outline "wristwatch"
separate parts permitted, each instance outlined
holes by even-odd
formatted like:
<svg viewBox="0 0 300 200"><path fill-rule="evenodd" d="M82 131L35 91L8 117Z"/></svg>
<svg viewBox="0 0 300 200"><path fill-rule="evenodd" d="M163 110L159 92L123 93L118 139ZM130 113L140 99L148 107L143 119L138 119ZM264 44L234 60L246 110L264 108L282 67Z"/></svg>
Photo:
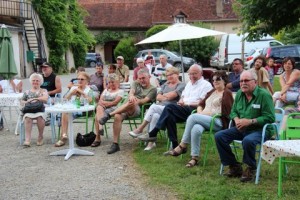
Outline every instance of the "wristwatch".
<svg viewBox="0 0 300 200"><path fill-rule="evenodd" d="M251 124L255 124L255 120L253 119L251 119Z"/></svg>

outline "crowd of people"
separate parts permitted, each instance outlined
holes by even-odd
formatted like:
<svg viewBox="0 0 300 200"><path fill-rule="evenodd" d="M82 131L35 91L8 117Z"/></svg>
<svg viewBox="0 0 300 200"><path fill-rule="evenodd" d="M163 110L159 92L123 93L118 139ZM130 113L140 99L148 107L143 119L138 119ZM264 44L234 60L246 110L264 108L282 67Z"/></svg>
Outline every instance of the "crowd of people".
<svg viewBox="0 0 300 200"><path fill-rule="evenodd" d="M274 91L273 87L274 83L275 66L273 58L266 59L260 55L254 61L254 68L244 71L243 62L239 57L233 60L231 73L219 70L213 72L210 81L204 79L202 66L194 63L188 70L189 79L188 83L181 83L179 76L179 70L168 63L165 55L160 56L160 62L157 66L150 51L146 58L137 58L137 65L133 73L133 80L128 94L119 88L121 82L129 82L129 67L124 64L124 59L121 55L117 57L117 65L108 65L108 74L104 76L102 64L96 64L95 74L88 75L83 67L78 68L77 77L71 80L67 86L69 90L63 97L69 99L77 97L85 98L89 102L96 100L95 131L96 137L91 146L96 147L101 146L101 137L104 133L103 127L109 119L113 119L113 127L112 131L113 139L112 144L107 153L111 154L121 150L119 143L123 120L141 115L141 106L147 103L151 104L146 113L143 122L135 129L129 132L130 136L147 143L146 151L152 150L156 147L157 135L161 130L167 130L167 134L171 144L170 149L163 154L167 156L178 156L187 152L188 145L191 145L191 159L185 166L191 168L198 164L200 157L201 134L209 128L214 115L221 115L214 123L215 140L221 162L225 166L229 166L227 177L239 177L242 182L252 181L256 170L256 161L255 156L256 146L261 141L263 126L267 123L272 123L275 119L275 107L283 107L289 104L288 112L299 112L300 104L299 92L300 84L300 71L295 68L295 62L293 58L288 57L283 60L283 67L284 71L280 76L281 91ZM22 104L32 100L39 100L44 102L52 103L51 98L62 92L62 85L59 76L55 75L50 63L41 64L42 75L35 73L30 76L31 89L24 92L22 99ZM38 121L38 133L37 145L43 145L43 132L47 118L46 113L24 114L26 136L24 146L29 147L31 143L31 129L33 118ZM244 170L234 155L230 146L231 142L236 139L241 140L244 149L243 162L246 166ZM67 141L68 116L63 114L62 119L61 138L56 142L55 147L62 147ZM0 81L0 92L3 92L4 84L11 83L11 91L22 92L22 85L19 80ZM180 142L178 138L176 123L187 122ZM275 132L268 129L265 140L270 139ZM152 74L155 78L155 85L151 85L150 80ZM73 113L74 118L83 113ZM230 119L234 125L228 128Z"/></svg>

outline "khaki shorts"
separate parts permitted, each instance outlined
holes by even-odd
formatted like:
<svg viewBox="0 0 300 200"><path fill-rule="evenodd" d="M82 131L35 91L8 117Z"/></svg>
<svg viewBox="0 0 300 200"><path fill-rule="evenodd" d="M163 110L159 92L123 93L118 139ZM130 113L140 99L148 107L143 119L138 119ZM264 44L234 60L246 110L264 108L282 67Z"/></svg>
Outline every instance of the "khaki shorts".
<svg viewBox="0 0 300 200"><path fill-rule="evenodd" d="M133 114L132 112L128 113L129 112L123 113L121 114L123 119L124 120L130 118L128 117L132 118L130 117L136 117L140 115L141 110L139 105L136 105Z"/></svg>

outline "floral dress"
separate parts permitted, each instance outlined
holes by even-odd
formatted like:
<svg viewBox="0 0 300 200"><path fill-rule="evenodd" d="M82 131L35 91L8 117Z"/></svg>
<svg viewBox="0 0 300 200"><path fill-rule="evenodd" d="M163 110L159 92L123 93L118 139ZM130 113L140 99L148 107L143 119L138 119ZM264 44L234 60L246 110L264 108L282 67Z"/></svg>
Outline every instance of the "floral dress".
<svg viewBox="0 0 300 200"><path fill-rule="evenodd" d="M43 89L41 89L37 92L33 92L29 90L27 90L25 91L21 100L26 101L33 98L37 98L42 96L46 94L47 96L48 94L47 90ZM43 117L44 120L46 120L46 116L45 112L40 112L36 113L27 113L23 115L23 119L24 121L26 117L34 119L35 118L39 117Z"/></svg>

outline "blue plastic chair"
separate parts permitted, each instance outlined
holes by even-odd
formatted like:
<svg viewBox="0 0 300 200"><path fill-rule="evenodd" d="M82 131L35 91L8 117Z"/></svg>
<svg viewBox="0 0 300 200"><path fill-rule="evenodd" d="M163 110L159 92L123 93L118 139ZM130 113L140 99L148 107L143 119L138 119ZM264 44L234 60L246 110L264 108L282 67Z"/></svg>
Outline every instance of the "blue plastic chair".
<svg viewBox="0 0 300 200"><path fill-rule="evenodd" d="M257 169L256 172L255 184L258 184L259 180L260 173L261 167L261 150L262 146L265 141L265 135L267 127L271 126L274 128L275 132L276 139L279 139L279 129L281 125L284 115L284 110L281 108L275 108L275 122L273 123L269 123L264 125L262 132L262 138L258 148L257 148L256 152L258 155ZM242 141L240 140L234 140L231 146L238 161L237 149L242 149ZM220 170L220 175L222 175L224 167L222 163L221 165ZM232 127L232 122L231 120L229 127Z"/></svg>

